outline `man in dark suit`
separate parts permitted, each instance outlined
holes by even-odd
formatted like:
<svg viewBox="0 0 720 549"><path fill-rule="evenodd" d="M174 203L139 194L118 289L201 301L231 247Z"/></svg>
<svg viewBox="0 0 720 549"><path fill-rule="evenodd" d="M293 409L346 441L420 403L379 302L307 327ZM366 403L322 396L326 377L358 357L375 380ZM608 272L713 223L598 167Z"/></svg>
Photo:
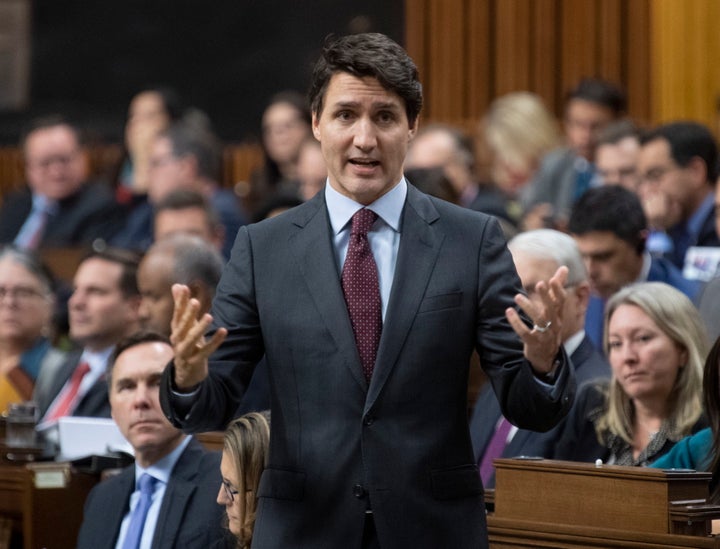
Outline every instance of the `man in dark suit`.
<svg viewBox="0 0 720 549"><path fill-rule="evenodd" d="M467 380L471 353L475 347L498 394L504 415L521 427L547 431L568 412L574 393L574 375L560 346L566 270L562 267L549 282L538 283L539 302L524 296L497 220L420 193L403 178L403 159L416 128L423 97L416 67L401 47L381 34L359 34L328 40L315 70L310 94L314 135L320 142L329 172L325 190L294 210L241 229L221 280L210 315L194 320L198 304L184 287L174 286L176 305L173 324L175 359L164 372L160 404L173 423L191 431L220 427L231 417L257 363L264 355L270 376L272 423L269 466L262 475L253 544L261 548L383 547L475 549L488 546L482 488L473 459L467 420ZM214 333L206 339L204 333L214 318ZM518 303L532 321L514 307Z"/></svg>
<svg viewBox="0 0 720 549"><path fill-rule="evenodd" d="M715 203L714 190L716 183L718 154L716 141L708 128L700 123L683 121L663 124L641 137L641 147L638 163L639 172L643 183L645 199L654 201L652 226L666 230L672 241L673 250L667 255L678 269L683 269L687 249L692 246L720 246L720 239L715 228Z"/></svg>
<svg viewBox="0 0 720 549"><path fill-rule="evenodd" d="M699 283L683 278L682 273L667 259L653 256L644 248L648 232L646 217L639 199L633 192L617 185L610 185L589 190L573 207L568 227L576 242L587 267L592 292L588 306L585 328L590 338L598 349L603 349L604 311L606 300L623 287L631 283L650 281L667 283L694 299L699 289Z"/></svg>
<svg viewBox="0 0 720 549"><path fill-rule="evenodd" d="M80 130L61 116L35 120L26 131L21 141L25 164L27 186L5 197L0 212L0 243L13 242L22 248L58 247L87 245L98 239L107 240L120 228L122 213L116 203L109 187L100 183L87 182L88 173L87 166L88 162L83 146Z"/></svg>
<svg viewBox="0 0 720 549"><path fill-rule="evenodd" d="M584 329L585 317L590 291L587 273L577 246L570 235L549 229L540 229L521 233L513 238L508 245L521 281L528 295L533 299L537 282L548 279L562 264L568 268L567 291L563 313L562 340L566 353L570 356L578 385L592 379L610 377L610 366L587 336ZM556 427L544 433L514 428L505 433L500 422L506 421L502 416L498 400L490 384L485 383L474 406L470 429L476 461L480 468L484 486L494 488L495 476L491 460L496 457L533 456L552 458L555 443L560 435L560 430ZM491 444L497 434L503 438L497 445Z"/></svg>
<svg viewBox="0 0 720 549"><path fill-rule="evenodd" d="M122 250L108 249L101 252L91 252L80 262L73 281L74 289L68 303L69 313L70 337L83 347L69 355L65 362L54 374L53 379L34 395L44 422L69 415L78 416L109 417L110 411L104 377L108 359L117 341L139 329L138 314L140 299L136 281L138 258L135 254Z"/></svg>
<svg viewBox="0 0 720 549"><path fill-rule="evenodd" d="M158 398L158 385L164 366L172 357L172 348L166 337L145 331L130 337L119 343L108 364L107 379L113 418L135 452L135 465L127 467L119 474L95 486L86 500L84 516L77 543L78 549L97 549L129 546L135 532L137 541L132 547L207 549L222 537L221 518L224 510L214 502L221 485L220 454L205 451L197 440L185 435L168 423L161 411ZM136 485L145 474L153 478L151 502L144 518L133 521L136 508L142 504Z"/></svg>

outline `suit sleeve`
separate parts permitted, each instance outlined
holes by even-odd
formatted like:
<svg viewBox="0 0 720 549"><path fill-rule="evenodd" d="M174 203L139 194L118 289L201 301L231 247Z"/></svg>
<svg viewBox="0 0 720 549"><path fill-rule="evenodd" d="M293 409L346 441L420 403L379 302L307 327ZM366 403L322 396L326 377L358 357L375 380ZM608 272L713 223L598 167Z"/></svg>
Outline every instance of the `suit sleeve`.
<svg viewBox="0 0 720 549"><path fill-rule="evenodd" d="M201 432L209 430L222 430L233 417L248 386L254 369L264 354L264 347L255 297L252 245L247 227L242 227L238 234L230 261L226 266L218 286L212 308L213 323L208 338L221 326L229 330L226 339L211 357L208 376L199 386L194 395L194 401L188 411L185 400L173 391L172 381L174 368L171 362L165 370L161 384L160 399L163 410L171 423L187 432Z"/></svg>
<svg viewBox="0 0 720 549"><path fill-rule="evenodd" d="M569 359L561 346L557 358L559 364L553 385L549 387L539 383L528 361L524 358L522 342L506 319L505 310L509 307L515 307L514 296L521 291L520 282L497 220L489 222L482 241L478 270L480 276L476 333L478 351L481 363L493 386L504 416L512 423L520 428L544 432L557 425L568 412L572 404L575 392L575 383L573 369ZM521 316L529 323L527 317L520 311Z"/></svg>

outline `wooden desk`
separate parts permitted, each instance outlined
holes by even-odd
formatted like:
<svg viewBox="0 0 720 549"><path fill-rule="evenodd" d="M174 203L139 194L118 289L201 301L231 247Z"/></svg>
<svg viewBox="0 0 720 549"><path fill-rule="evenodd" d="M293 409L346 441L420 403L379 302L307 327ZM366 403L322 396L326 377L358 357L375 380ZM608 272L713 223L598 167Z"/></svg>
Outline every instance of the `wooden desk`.
<svg viewBox="0 0 720 549"><path fill-rule="evenodd" d="M44 547L55 549L74 548L82 518L84 500L91 489L99 480L99 476L77 472L71 468L69 464L53 463L38 463L25 465L14 465L0 464L0 519L5 518L10 519L12 525L10 546L26 549L38 549Z"/></svg>
<svg viewBox="0 0 720 549"><path fill-rule="evenodd" d="M494 513L488 516L490 543L492 548L530 547L586 548L590 547L655 548L704 547L720 548L720 539L710 536L711 519L720 517L720 506L705 504L711 473L684 472L635 467L624 467L544 460L496 459L496 487L494 495Z"/></svg>

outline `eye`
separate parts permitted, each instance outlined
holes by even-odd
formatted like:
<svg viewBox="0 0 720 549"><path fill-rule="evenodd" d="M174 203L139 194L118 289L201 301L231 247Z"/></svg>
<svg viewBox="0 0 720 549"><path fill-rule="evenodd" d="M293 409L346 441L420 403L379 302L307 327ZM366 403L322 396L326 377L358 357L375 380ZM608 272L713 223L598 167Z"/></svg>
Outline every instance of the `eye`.
<svg viewBox="0 0 720 549"><path fill-rule="evenodd" d="M389 123L394 121L395 120L395 116L393 112L389 111L380 111L378 114L378 120L382 123Z"/></svg>
<svg viewBox="0 0 720 549"><path fill-rule="evenodd" d="M336 116L339 120L344 121L352 120L353 114L351 111L347 110L342 110L337 112Z"/></svg>
<svg viewBox="0 0 720 549"><path fill-rule="evenodd" d="M622 344L620 341L614 340L613 341L609 341L608 344L609 349L618 349L620 348Z"/></svg>

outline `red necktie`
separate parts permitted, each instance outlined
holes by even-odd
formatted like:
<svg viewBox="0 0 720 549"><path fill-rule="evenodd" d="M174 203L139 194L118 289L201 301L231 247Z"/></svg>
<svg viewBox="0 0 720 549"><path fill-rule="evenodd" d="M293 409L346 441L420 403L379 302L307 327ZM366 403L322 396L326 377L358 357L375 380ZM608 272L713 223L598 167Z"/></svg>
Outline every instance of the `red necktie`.
<svg viewBox="0 0 720 549"><path fill-rule="evenodd" d="M342 273L342 286L365 377L369 381L373 371L382 328L382 314L377 267L368 241L367 234L378 216L370 210L364 208L353 214L351 231L347 254Z"/></svg>
<svg viewBox="0 0 720 549"><path fill-rule="evenodd" d="M47 416L47 421L55 420L67 416L72 408L76 398L82 381L86 374L90 371L90 367L87 362L82 362L77 366L70 379L70 383L68 388L57 403L54 408Z"/></svg>

